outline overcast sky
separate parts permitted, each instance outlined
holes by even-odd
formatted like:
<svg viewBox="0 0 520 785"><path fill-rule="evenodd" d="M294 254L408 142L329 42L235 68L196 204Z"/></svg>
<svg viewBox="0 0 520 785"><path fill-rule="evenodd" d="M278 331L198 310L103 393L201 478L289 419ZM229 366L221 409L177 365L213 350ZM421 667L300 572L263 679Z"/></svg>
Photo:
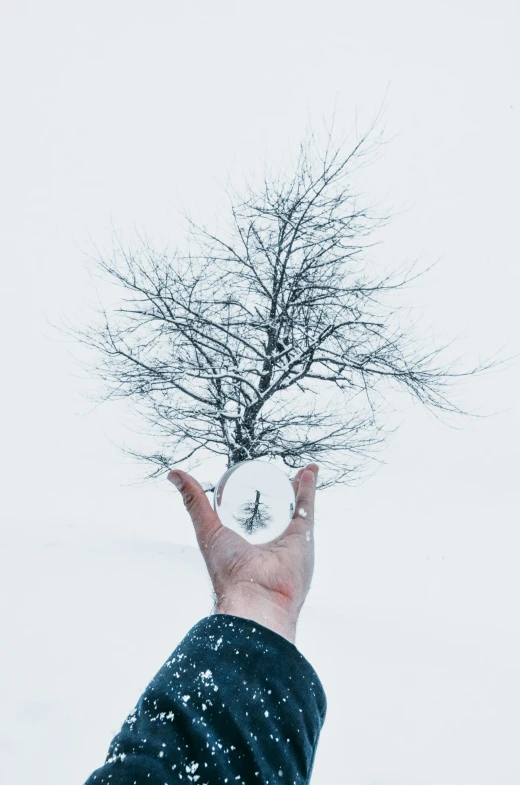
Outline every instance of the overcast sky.
<svg viewBox="0 0 520 785"><path fill-rule="evenodd" d="M519 124L518 11L515 2L364 3L312 2L91 2L87 5L2 1L0 41L3 120L0 127L2 255L2 516L8 535L41 538L60 527L114 527L195 544L189 522L166 479L141 487L128 487L141 473L118 451L117 442L132 444L131 411L124 403L93 408L81 395L93 387L73 363L74 346L59 337L48 322L87 317L95 293L85 265L93 244L109 243L112 224L124 234L137 225L159 244L179 240L178 208L185 205L211 220L223 181L261 170L263 160L283 161L304 134L310 118L317 127L335 111L338 129L366 128L384 104L382 123L388 143L360 181L370 202L381 201L400 212L385 233L388 264L418 257L440 263L416 295L426 321L441 339L463 334L458 345L469 363L504 348L504 356L518 353L519 242L518 238ZM488 419L459 422L459 431L447 428L413 406L403 413L403 426L385 453L386 464L359 488L325 491L318 501L318 559L313 601L352 607L410 607L496 625L515 626L519 593L517 507L519 366L516 362L463 390L464 403L476 410L499 413Z"/></svg>

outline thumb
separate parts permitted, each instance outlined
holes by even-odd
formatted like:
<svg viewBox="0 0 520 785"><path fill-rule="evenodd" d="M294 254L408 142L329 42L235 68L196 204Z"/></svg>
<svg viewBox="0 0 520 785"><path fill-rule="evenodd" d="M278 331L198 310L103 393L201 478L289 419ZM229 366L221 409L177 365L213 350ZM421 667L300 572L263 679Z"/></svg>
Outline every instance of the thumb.
<svg viewBox="0 0 520 785"><path fill-rule="evenodd" d="M176 486L182 495L184 504L192 520L199 545L201 549L210 543L214 535L222 526L205 493L201 486L195 479L185 472L176 470L168 473L168 480Z"/></svg>

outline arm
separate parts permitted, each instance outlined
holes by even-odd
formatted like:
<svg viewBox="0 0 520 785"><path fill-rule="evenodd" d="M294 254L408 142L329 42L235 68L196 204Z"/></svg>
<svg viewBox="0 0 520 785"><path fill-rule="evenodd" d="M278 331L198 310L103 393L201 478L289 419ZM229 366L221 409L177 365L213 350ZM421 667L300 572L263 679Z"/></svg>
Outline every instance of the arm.
<svg viewBox="0 0 520 785"><path fill-rule="evenodd" d="M308 783L326 710L326 697L316 672L294 645L297 616L310 585L313 562L312 540L305 535L313 527L313 516L294 519L282 537L263 546L253 546L220 524L199 484L183 472L182 492L214 585L217 601L214 615L206 618L193 627L149 685L110 746L105 765L92 774L86 785L169 785L174 782L194 782L200 785L266 783ZM303 505L310 513L313 509L315 478L309 471L299 487L301 471L294 480L297 493L297 512ZM295 547L304 549L296 555Z"/></svg>
<svg viewBox="0 0 520 785"><path fill-rule="evenodd" d="M244 618L218 613L201 620L187 635L151 682L110 746L106 764L91 775L86 785L171 785L178 782L216 785L227 781L231 784L308 783L313 764L316 746L326 710L326 701L322 686L312 667L291 643L273 631Z"/></svg>

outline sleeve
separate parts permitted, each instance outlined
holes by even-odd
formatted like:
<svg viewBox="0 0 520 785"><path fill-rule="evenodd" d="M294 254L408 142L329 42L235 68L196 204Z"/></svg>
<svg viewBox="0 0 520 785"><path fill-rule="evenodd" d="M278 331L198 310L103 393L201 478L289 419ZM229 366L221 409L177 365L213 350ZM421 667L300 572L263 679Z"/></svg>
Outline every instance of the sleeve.
<svg viewBox="0 0 520 785"><path fill-rule="evenodd" d="M192 628L150 683L110 745L105 764L90 775L86 785L171 785L182 782L203 785L301 785L310 781L317 744L326 713L326 698L322 684L312 666L291 642L273 631L248 619L217 613L203 619Z"/></svg>

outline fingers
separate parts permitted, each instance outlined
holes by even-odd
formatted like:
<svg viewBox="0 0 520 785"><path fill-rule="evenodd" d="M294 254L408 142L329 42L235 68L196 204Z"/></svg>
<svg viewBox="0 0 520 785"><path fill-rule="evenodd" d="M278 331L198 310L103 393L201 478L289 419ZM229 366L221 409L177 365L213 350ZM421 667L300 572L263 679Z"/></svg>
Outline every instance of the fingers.
<svg viewBox="0 0 520 785"><path fill-rule="evenodd" d="M317 464L310 464L298 472L293 482L293 487L298 479L296 494L296 507L293 519L286 531L286 534L306 532L310 530L314 525L314 515L315 493L316 484L319 468Z"/></svg>
<svg viewBox="0 0 520 785"><path fill-rule="evenodd" d="M300 468L292 481L292 486L296 497L298 493L299 482L301 475L303 471L303 468Z"/></svg>
<svg viewBox="0 0 520 785"><path fill-rule="evenodd" d="M203 554L217 532L223 528L218 516L213 509L201 485L187 473L180 470L175 470L168 473L168 480L175 484L182 496L184 504L192 520L199 545ZM296 499L296 507L293 519L283 536L292 533L307 533L314 525L314 507L316 482L319 469L318 464L312 463L298 471L293 479L292 483Z"/></svg>
<svg viewBox="0 0 520 785"><path fill-rule="evenodd" d="M168 473L168 478L178 489L182 496L184 504L192 520L199 545L203 549L209 544L217 531L222 528L222 524L212 507L202 487L195 479L185 472L178 470Z"/></svg>

